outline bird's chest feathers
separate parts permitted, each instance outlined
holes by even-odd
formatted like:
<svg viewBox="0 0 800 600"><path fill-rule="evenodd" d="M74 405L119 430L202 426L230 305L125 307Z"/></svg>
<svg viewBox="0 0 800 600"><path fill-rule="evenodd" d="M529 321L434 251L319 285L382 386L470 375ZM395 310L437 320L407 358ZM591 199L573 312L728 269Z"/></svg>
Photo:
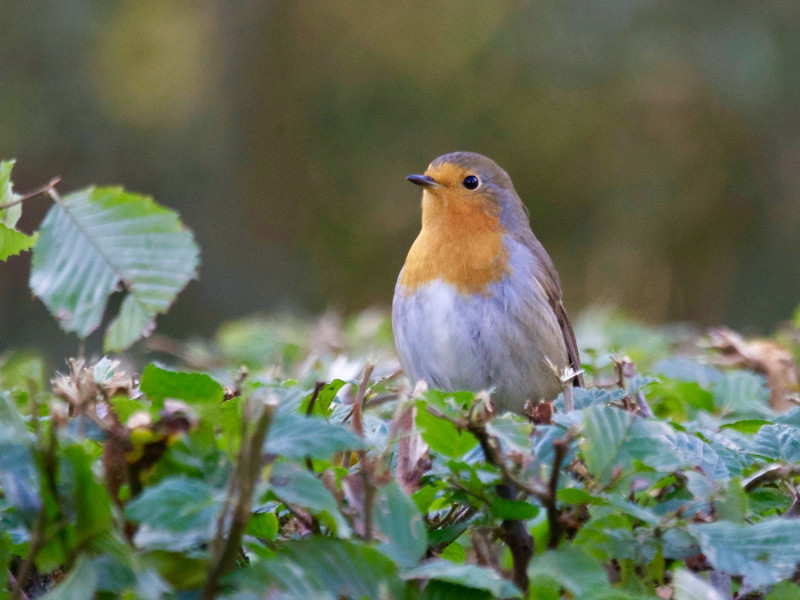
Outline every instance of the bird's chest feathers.
<svg viewBox="0 0 800 600"><path fill-rule="evenodd" d="M508 251L503 242L504 230L499 221L498 210L478 203L454 202L449 205L441 199L424 198L423 203L423 225L420 233L410 250L400 278L400 283L405 293L412 293L424 285L437 280L454 285L460 294L486 294L490 284L500 280L510 270Z"/></svg>

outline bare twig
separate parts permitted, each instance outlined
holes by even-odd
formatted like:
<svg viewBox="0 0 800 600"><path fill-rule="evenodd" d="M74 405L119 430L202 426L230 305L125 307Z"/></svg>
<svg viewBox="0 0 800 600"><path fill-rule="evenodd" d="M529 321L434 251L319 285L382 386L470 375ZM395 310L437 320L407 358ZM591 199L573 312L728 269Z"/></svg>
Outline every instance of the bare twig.
<svg viewBox="0 0 800 600"><path fill-rule="evenodd" d="M53 191L56 185L61 181L61 177L55 177L47 184L38 188L37 188L13 201L2 205L0 205L0 210L4 210L25 202L25 201L41 194L48 193L48 194Z"/></svg>

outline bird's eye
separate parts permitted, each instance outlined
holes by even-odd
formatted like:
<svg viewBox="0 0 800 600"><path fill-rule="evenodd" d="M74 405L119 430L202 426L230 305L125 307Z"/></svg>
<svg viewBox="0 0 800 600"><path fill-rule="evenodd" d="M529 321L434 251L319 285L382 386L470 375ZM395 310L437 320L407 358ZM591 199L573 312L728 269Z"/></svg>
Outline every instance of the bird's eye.
<svg viewBox="0 0 800 600"><path fill-rule="evenodd" d="M479 183L479 179L473 175L469 175L462 182L464 187L469 190L474 190L478 187Z"/></svg>

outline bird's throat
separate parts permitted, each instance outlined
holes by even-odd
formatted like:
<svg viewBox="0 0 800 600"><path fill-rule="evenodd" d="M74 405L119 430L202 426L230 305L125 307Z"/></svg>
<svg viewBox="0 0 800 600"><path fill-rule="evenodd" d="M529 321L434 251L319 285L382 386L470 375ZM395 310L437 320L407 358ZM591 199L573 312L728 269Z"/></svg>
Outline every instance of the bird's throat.
<svg viewBox="0 0 800 600"><path fill-rule="evenodd" d="M441 194L432 194L426 191L423 195L423 224L419 235L410 250L400 278L403 293L412 293L425 284L438 280L454 285L461 294L488 294L490 284L500 280L510 270L508 252L503 242L505 231L499 221L499 210L492 203Z"/></svg>

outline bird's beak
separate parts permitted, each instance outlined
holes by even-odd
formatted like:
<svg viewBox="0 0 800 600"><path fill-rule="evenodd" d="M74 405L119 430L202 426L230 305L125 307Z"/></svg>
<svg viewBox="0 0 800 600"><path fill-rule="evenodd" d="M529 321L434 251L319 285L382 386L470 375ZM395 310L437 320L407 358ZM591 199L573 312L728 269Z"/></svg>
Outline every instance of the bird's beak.
<svg viewBox="0 0 800 600"><path fill-rule="evenodd" d="M411 182L424 188L431 189L440 187L442 186L431 177L426 175L413 174L406 177L407 180Z"/></svg>

